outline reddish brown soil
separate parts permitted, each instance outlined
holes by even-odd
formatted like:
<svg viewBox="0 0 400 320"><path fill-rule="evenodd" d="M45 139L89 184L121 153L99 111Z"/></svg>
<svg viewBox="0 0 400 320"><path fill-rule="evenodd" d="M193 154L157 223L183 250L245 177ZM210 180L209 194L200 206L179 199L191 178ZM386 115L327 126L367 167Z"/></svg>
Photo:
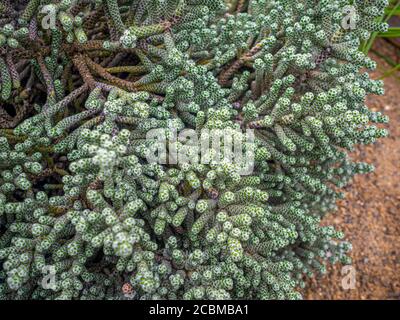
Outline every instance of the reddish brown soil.
<svg viewBox="0 0 400 320"><path fill-rule="evenodd" d="M367 101L367 105L375 111L381 111L390 117L389 129L390 136L379 141L372 145L361 147L351 155L354 159L375 164L375 172L367 175L357 176L345 190L346 198L339 202L339 210L326 217L324 224L330 224L345 232L347 238L353 245L353 250L351 254L356 277L355 288L346 290L342 286L341 266L337 265L328 268L327 274L322 278L312 279L304 292L304 299L400 299L400 151L400 71L385 79L385 96L370 96ZM374 44L375 50L390 54L393 60L399 63L400 52L394 53L384 41L380 40ZM371 73L372 78L377 79L391 67L381 59L371 53L372 58L378 62L378 70Z"/></svg>

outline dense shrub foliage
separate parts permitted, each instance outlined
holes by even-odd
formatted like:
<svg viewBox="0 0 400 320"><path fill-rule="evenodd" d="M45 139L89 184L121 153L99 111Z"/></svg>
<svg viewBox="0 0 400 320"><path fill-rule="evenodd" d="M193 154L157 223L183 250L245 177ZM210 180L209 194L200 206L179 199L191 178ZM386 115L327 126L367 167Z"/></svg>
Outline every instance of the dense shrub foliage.
<svg viewBox="0 0 400 320"><path fill-rule="evenodd" d="M355 174L371 172L372 164L352 162L347 153L357 145L373 143L388 133L377 124L387 122L387 117L368 109L364 101L368 94L383 94L383 82L369 78L367 71L375 68L376 63L358 50L361 41L368 39L371 32L386 30L387 24L375 22L386 6L385 0L92 0L5 0L0 3L0 264L0 299L298 299L306 278L325 272L326 263L352 263L346 254L351 248L341 232L320 223L324 215L335 210L341 191ZM172 139L187 128L197 133L216 132L229 133L243 145L244 161L234 162L210 154L203 161L175 162L168 158L174 151L195 160L199 151L185 139ZM167 163L150 162L148 156L159 151L159 140L146 136L154 129L174 142L166 148ZM249 130L254 134L254 142L247 140Z"/></svg>

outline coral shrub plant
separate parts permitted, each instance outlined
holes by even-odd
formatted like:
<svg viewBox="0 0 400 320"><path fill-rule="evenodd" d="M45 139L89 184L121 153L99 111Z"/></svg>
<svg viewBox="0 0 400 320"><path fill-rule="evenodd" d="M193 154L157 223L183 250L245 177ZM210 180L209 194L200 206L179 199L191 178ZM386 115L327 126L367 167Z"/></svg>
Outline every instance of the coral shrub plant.
<svg viewBox="0 0 400 320"><path fill-rule="evenodd" d="M335 210L337 199L343 197L341 190L355 174L371 172L372 164L352 162L347 153L357 145L373 143L388 132L378 124L387 122L387 117L368 109L364 101L368 94L383 94L383 82L369 78L367 71L376 68L376 63L357 49L372 33L385 31L388 25L377 21L387 5L385 0L95 0L2 0L0 6L0 299L298 299L306 278L325 272L327 263L352 263L347 253L352 247L334 227L320 224L324 215ZM215 154L204 161L159 163L147 159L159 149L159 140L147 138L150 131L155 130L168 138L187 129L202 134L206 132L228 132L242 144L247 161L230 162ZM165 150L167 158L176 149L179 154L195 159L199 150L184 139L177 139ZM251 143L246 139L249 131L254 135Z"/></svg>

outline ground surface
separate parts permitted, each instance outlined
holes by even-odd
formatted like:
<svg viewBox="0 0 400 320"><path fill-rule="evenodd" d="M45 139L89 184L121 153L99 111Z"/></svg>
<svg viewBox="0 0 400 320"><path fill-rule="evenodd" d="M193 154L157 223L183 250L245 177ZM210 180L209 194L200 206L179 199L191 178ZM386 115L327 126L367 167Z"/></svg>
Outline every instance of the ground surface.
<svg viewBox="0 0 400 320"><path fill-rule="evenodd" d="M345 232L347 238L353 245L352 257L355 274L355 284L354 289L345 290L342 285L343 274L341 275L342 266L338 265L328 268L328 272L323 278L313 279L309 282L309 286L304 290L304 299L400 299L400 78L400 71L385 79L385 96L370 96L367 101L367 105L375 111L381 111L390 117L390 136L381 140L373 145L362 147L352 154L354 159L375 164L375 172L368 175L357 176L346 189L346 198L339 202L339 210L327 216L323 224L330 224ZM379 78L383 73L391 68L388 64L373 54L370 55L378 64L378 70L371 73L373 79ZM389 51L390 47L384 41L380 40L375 43L374 48L380 52ZM400 62L400 49L396 52L388 52L396 62Z"/></svg>

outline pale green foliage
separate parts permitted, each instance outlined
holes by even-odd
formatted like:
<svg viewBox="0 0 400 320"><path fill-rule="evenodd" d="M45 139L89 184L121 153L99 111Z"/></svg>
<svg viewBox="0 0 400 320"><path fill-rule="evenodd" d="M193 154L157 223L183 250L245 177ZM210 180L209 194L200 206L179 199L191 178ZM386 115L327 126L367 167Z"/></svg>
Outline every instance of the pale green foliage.
<svg viewBox="0 0 400 320"><path fill-rule="evenodd" d="M376 23L374 18L382 14L386 4L384 0L353 1L357 14L356 29L342 29L343 10L352 0L275 0L225 1L219 0L153 0L53 1L57 24L50 30L41 28L42 8L51 1L16 1L1 8L0 46L1 100L18 108L24 99L34 106L25 112L15 127L0 123L0 299L123 299L122 284L130 282L138 299L301 299L297 290L304 286L304 278L325 272L325 262L351 263L346 253L352 248L332 226L320 226L323 215L336 209L336 200L344 195L340 191L355 174L371 172L373 165L352 162L346 153L356 145L373 143L388 132L375 124L388 122L386 117L367 108L364 98L369 94L383 94L382 82L371 79L361 68L375 69L375 62L357 50L361 40L368 39L370 32L385 30L385 24ZM158 129L169 137L189 128L200 132L204 129L228 129L244 142L246 129L254 129L255 145L245 145L245 152L255 152L254 169L250 175L241 174L244 164L222 163L194 164L157 164L148 162L146 157L157 149L156 141L145 138L149 130ZM54 291L39 286L44 266L54 266L57 274ZM179 141L176 148L193 158L193 151L185 141ZM19 19L8 18L8 11L18 13ZM40 54L31 51L40 47Z"/></svg>

